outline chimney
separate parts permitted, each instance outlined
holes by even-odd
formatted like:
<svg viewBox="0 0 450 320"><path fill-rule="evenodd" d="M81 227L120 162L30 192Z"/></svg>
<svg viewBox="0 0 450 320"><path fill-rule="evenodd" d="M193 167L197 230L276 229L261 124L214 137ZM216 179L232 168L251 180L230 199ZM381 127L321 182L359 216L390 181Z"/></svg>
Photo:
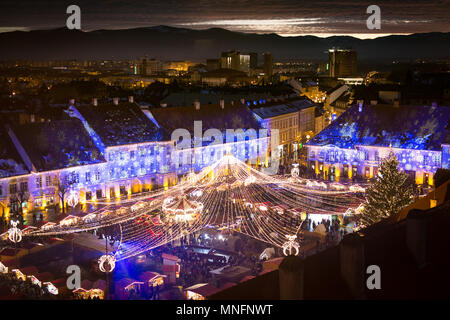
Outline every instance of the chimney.
<svg viewBox="0 0 450 320"><path fill-rule="evenodd" d="M69 102L70 107L71 106L75 105L75 99L70 99Z"/></svg>
<svg viewBox="0 0 450 320"><path fill-rule="evenodd" d="M200 110L200 101L199 100L195 100L194 103L195 108L196 110Z"/></svg>
<svg viewBox="0 0 450 320"><path fill-rule="evenodd" d="M92 104L93 106L97 106L98 105L98 101L97 98L93 98L92 100Z"/></svg>
<svg viewBox="0 0 450 320"><path fill-rule="evenodd" d="M224 110L225 104L225 103L224 99L221 99L219 103L222 110L223 108Z"/></svg>
<svg viewBox="0 0 450 320"><path fill-rule="evenodd" d="M128 99L129 103L134 103L134 96L129 96Z"/></svg>
<svg viewBox="0 0 450 320"><path fill-rule="evenodd" d="M114 97L113 100L114 105L118 105L119 103L119 98L118 97Z"/></svg>

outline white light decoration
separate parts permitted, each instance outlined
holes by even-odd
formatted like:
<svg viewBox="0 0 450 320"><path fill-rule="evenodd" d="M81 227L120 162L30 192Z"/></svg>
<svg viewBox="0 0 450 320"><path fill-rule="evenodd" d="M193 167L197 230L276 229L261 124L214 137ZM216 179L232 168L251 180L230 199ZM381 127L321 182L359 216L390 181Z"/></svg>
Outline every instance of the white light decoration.
<svg viewBox="0 0 450 320"><path fill-rule="evenodd" d="M67 199L67 204L72 207L76 207L79 202L80 199L78 194L75 190L71 190L69 195Z"/></svg>
<svg viewBox="0 0 450 320"><path fill-rule="evenodd" d="M294 179L295 178L299 177L299 171L298 164L293 164L293 168L291 170L291 175Z"/></svg>
<svg viewBox="0 0 450 320"><path fill-rule="evenodd" d="M115 268L116 259L115 255L111 254L107 254L101 256L98 261L99 264L99 268L101 272L112 272ZM109 265L109 269L105 268L105 264Z"/></svg>
<svg viewBox="0 0 450 320"><path fill-rule="evenodd" d="M197 189L195 190L191 193L192 198L193 197L201 197L203 195L203 191L199 189Z"/></svg>
<svg viewBox="0 0 450 320"><path fill-rule="evenodd" d="M76 219L69 217L62 223L39 228L23 234L23 237L36 236L55 236L88 231L118 225L122 228L123 245L115 257L116 261L121 261L138 255L209 227L231 229L266 243L272 247L285 248L286 253L296 253L295 238L286 245L286 236L299 234L296 224L286 224L285 221L296 220L301 212L307 212L311 216L344 214L348 208L357 208L363 199L347 189L341 190L325 189L320 182L276 175L271 176L252 168L242 161L228 154L198 173L192 181L183 181L165 190L154 190L127 198L120 198L120 208L114 203L104 202L102 208L93 212L96 217L92 219ZM277 207L283 209L283 215L279 216ZM148 203L144 207L139 202Z"/></svg>
<svg viewBox="0 0 450 320"><path fill-rule="evenodd" d="M182 222L191 221L197 219L201 213L203 209L203 203L199 202L186 199L188 198L184 195L177 200L168 204L164 204L162 207L162 211L169 216L169 219L172 219L177 222Z"/></svg>
<svg viewBox="0 0 450 320"><path fill-rule="evenodd" d="M286 238L289 240L285 242L282 247L283 251L284 256L295 255L297 256L299 253L299 243L296 241L295 241L297 237L296 235L286 235ZM295 253L293 255L293 249Z"/></svg>
<svg viewBox="0 0 450 320"><path fill-rule="evenodd" d="M359 193L363 193L365 192L365 188L362 187L358 185L353 185L349 187L349 190L352 192Z"/></svg>
<svg viewBox="0 0 450 320"><path fill-rule="evenodd" d="M19 221L11 221L11 226L12 226L8 231L8 237L11 242L16 243L21 242L22 240L22 231L17 227L19 223Z"/></svg>
<svg viewBox="0 0 450 320"><path fill-rule="evenodd" d="M134 212L141 209L145 208L147 205L147 203L142 201L140 201L130 207L131 212Z"/></svg>
<svg viewBox="0 0 450 320"><path fill-rule="evenodd" d="M336 190L346 190L346 187L344 185L337 183L331 183L330 186L331 189Z"/></svg>
<svg viewBox="0 0 450 320"><path fill-rule="evenodd" d="M252 176L248 177L246 180L245 178L244 185L244 186L248 186L252 184L257 182L256 178L255 176Z"/></svg>

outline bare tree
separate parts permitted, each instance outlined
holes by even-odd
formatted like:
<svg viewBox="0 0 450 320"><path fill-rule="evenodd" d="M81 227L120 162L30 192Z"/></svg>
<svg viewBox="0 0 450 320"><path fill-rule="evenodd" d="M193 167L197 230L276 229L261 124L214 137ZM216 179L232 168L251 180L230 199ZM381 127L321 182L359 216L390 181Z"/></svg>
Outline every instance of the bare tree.
<svg viewBox="0 0 450 320"><path fill-rule="evenodd" d="M19 191L14 194L11 195L9 201L9 205L12 219L17 220L18 220L21 225L23 222L23 208L22 206L24 202L28 202L30 195L27 190L21 189Z"/></svg>
<svg viewBox="0 0 450 320"><path fill-rule="evenodd" d="M24 202L28 202L30 196L29 192L23 189L22 189L17 192L17 197L19 201L20 205L19 206L19 210L20 214L23 214L23 210L22 205Z"/></svg>
<svg viewBox="0 0 450 320"><path fill-rule="evenodd" d="M56 178L56 186L59 198L62 203L62 213L65 214L65 200L66 196L70 189L70 184L66 182L63 178Z"/></svg>

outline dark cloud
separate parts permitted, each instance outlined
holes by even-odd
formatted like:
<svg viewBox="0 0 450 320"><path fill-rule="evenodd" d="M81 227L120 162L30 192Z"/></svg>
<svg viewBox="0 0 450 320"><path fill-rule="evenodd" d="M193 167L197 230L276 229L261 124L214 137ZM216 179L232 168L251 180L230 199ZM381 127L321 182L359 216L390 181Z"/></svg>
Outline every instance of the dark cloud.
<svg viewBox="0 0 450 320"><path fill-rule="evenodd" d="M96 1L88 0L71 1L31 0L23 1L1 0L0 28L25 28L32 29L61 27L65 25L67 5L78 4L82 11L82 26L83 30L125 28L159 25L183 26L193 28L223 27L235 31L266 33L273 32L285 35L306 33L311 34L323 33L328 34L383 33L405 33L438 31L450 32L448 17L450 13L450 5L448 0L394 0L373 1L293 0L239 0L220 1L216 0L150 0L127 1L115 0ZM366 7L372 4L380 5L382 18L382 30L372 31L366 28Z"/></svg>

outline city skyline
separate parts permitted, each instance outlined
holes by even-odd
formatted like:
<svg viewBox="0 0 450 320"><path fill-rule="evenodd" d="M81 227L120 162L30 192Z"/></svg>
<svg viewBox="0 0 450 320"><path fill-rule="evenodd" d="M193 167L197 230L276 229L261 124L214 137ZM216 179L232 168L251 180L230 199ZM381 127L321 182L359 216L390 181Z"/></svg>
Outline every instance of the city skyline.
<svg viewBox="0 0 450 320"><path fill-rule="evenodd" d="M366 12L367 7L373 3L366 1L345 1L335 2L326 0L317 2L297 1L292 0L274 1L270 0L253 3L246 1L231 1L225 2L196 0L196 1L136 1L131 4L121 1L82 1L76 3L81 9L82 31L89 31L103 29L125 29L163 25L196 29L222 28L234 31L253 33L275 33L281 36L315 35L321 38L336 35L348 35L363 39L372 38L394 34L403 34L450 31L450 26L447 21L448 9L445 1L412 1L408 0L393 2L380 0L377 4L381 9L381 30L367 30L366 21L369 16ZM46 0L23 1L19 4L12 1L3 2L3 12L9 12L0 21L0 32L23 31L64 27L67 16L66 9L71 3L67 2L54 4Z"/></svg>

